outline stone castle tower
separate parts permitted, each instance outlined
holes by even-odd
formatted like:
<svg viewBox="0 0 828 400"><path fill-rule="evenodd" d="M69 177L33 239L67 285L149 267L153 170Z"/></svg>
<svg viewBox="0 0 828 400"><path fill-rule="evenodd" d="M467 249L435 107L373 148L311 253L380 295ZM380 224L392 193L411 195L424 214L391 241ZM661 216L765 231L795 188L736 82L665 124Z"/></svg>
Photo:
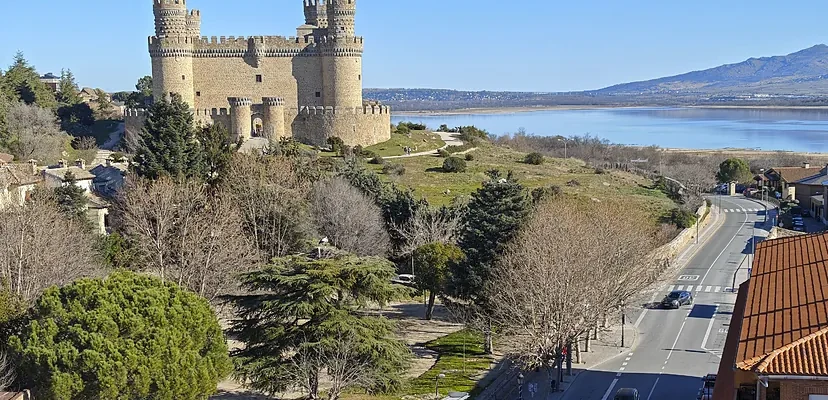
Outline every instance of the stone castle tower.
<svg viewBox="0 0 828 400"><path fill-rule="evenodd" d="M223 123L234 135L246 138L257 136L270 138L289 137L311 144L323 144L328 137L338 136L351 145L370 145L390 139L390 108L374 103L364 102L362 98L362 66L363 38L355 35L356 0L303 0L305 23L297 28L297 36L200 37L201 12L197 10L188 10L186 0L153 0L155 35L149 38L149 50L152 62L153 92L157 101L172 93L178 93L193 109L197 121L203 123ZM127 110L127 127L139 125L143 117L142 110Z"/></svg>

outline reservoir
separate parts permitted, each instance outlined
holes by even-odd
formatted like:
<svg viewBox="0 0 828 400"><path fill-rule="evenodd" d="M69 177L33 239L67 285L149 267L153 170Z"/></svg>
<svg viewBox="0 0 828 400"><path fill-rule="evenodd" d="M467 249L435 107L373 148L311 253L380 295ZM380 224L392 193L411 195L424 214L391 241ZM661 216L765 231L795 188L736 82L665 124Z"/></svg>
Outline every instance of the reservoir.
<svg viewBox="0 0 828 400"><path fill-rule="evenodd" d="M589 135L606 139L613 143L644 146L653 145L666 148L705 149L723 149L727 148L794 151L801 152L828 152L828 109L775 109L675 108L605 108L607 109L551 110L477 114L473 113L392 115L392 122L408 121L426 124L430 129L437 129L442 123L450 127L473 125L496 135L512 134L522 128L528 134L543 136L578 136Z"/></svg>

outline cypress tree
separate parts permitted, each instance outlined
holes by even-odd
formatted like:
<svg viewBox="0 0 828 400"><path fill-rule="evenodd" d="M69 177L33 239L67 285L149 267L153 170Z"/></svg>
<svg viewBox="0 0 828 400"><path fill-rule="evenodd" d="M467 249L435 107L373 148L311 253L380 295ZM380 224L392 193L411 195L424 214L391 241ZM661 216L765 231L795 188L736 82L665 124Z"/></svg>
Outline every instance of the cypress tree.
<svg viewBox="0 0 828 400"><path fill-rule="evenodd" d="M69 217L78 218L85 223L85 215L87 200L84 189L77 185L77 180L73 173L70 171L65 173L64 181L64 185L54 189L55 198L61 211Z"/></svg>
<svg viewBox="0 0 828 400"><path fill-rule="evenodd" d="M178 94L174 94L170 99L156 102L148 111L147 119L139 137L138 147L136 152L134 169L137 175L146 178L155 180L162 176L166 176L176 179L201 178L205 175L200 145L196 139L193 114L189 111L189 107Z"/></svg>

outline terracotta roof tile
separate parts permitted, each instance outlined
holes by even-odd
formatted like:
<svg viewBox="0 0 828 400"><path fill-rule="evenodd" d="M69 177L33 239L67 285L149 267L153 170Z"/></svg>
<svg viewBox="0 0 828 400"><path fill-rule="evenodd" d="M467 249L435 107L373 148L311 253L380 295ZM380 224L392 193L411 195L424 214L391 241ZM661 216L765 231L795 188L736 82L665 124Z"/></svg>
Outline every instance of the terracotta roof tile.
<svg viewBox="0 0 828 400"><path fill-rule="evenodd" d="M801 167L776 167L771 170L774 171L778 174L781 179L788 183L793 183L805 179L814 177L823 174L824 166L819 166L817 167L811 167L807 168Z"/></svg>
<svg viewBox="0 0 828 400"><path fill-rule="evenodd" d="M828 233L770 239L757 245L746 305L741 324L741 332L735 362L739 369L776 374L828 376L828 273Z"/></svg>

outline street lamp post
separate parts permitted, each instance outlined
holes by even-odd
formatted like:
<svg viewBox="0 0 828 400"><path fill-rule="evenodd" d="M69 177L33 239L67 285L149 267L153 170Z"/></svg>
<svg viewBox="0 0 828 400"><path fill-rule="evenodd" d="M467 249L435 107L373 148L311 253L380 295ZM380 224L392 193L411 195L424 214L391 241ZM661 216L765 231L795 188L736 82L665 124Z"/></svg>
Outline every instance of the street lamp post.
<svg viewBox="0 0 828 400"><path fill-rule="evenodd" d="M522 373L519 373L518 377L518 384L519 400L523 400L522 391L524 376Z"/></svg>
<svg viewBox="0 0 828 400"><path fill-rule="evenodd" d="M439 379L445 378L445 374L441 373L442 374L438 374L435 378L435 398L438 399L439 399Z"/></svg>
<svg viewBox="0 0 828 400"><path fill-rule="evenodd" d="M622 299L621 306L622 327L621 338L621 347L624 348L625 346L625 333L626 317L624 301Z"/></svg>

